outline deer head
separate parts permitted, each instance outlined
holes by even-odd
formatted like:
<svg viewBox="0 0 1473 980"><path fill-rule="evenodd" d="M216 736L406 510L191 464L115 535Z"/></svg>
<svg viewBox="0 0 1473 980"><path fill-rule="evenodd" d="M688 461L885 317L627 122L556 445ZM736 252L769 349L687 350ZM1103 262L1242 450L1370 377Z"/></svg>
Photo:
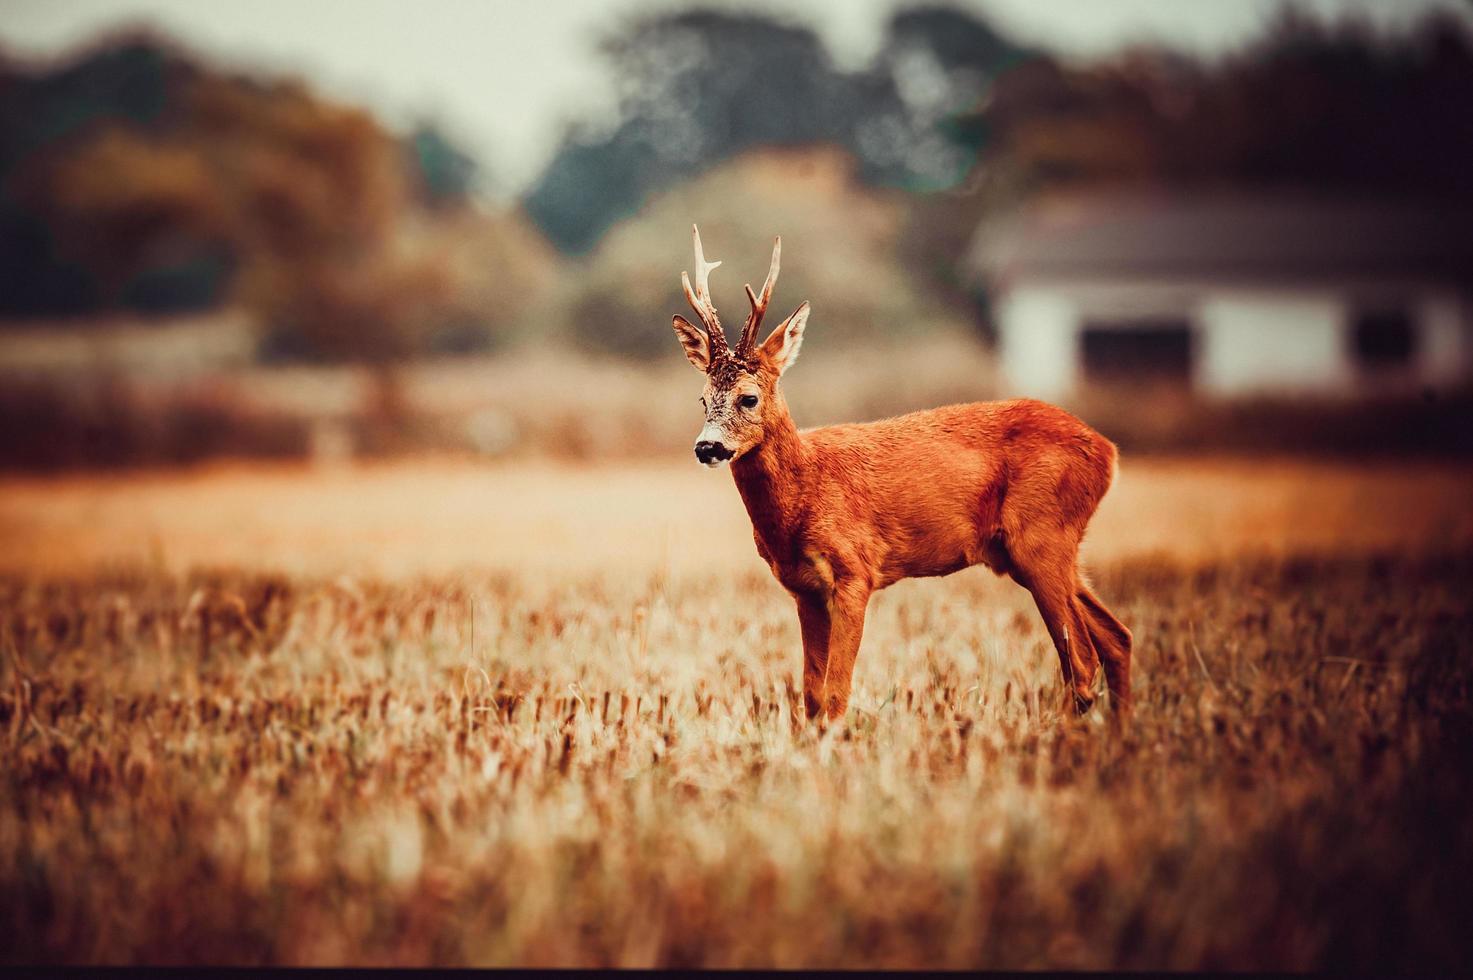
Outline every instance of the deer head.
<svg viewBox="0 0 1473 980"><path fill-rule="evenodd" d="M744 287L751 307L735 350L729 347L709 291L709 273L722 263L706 261L698 229L693 226L695 261L695 286L687 273L682 272L682 284L687 299L702 325L697 327L678 314L673 317L673 327L691 363L707 377L701 400L706 420L693 449L699 462L714 468L739 456L760 444L769 425L788 413L777 391L778 379L797 358L810 308L806 300L758 345L756 337L778 277L781 239L775 238L770 268L760 295L749 284Z"/></svg>

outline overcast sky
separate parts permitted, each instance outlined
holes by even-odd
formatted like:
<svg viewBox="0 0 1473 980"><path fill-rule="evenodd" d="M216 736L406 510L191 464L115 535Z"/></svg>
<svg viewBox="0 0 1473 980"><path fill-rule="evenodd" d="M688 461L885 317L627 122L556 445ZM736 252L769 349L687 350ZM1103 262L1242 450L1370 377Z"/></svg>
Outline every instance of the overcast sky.
<svg viewBox="0 0 1473 980"><path fill-rule="evenodd" d="M501 194L520 192L546 164L568 119L594 112L609 95L602 64L589 56L598 34L631 13L691 6L671 0L195 0L0 0L0 40L9 55L28 59L61 57L105 31L136 24L150 24L235 67L301 75L330 96L370 106L392 125L402 127L417 118L432 118L485 164ZM1099 56L1136 41L1158 41L1208 56L1230 49L1253 35L1284 0L966 0L960 5L972 8L1015 37L1080 58ZM778 12L817 28L839 62L856 67L871 57L895 0L717 0L702 5ZM1393 30L1435 7L1473 17L1473 6L1464 0L1296 0L1291 5L1330 14L1352 11Z"/></svg>

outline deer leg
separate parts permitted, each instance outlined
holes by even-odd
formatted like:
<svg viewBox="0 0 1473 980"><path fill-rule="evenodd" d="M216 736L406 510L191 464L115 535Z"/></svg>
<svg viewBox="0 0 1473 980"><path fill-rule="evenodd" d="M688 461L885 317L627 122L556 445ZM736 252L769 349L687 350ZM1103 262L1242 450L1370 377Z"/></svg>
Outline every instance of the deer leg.
<svg viewBox="0 0 1473 980"><path fill-rule="evenodd" d="M797 603L804 653L803 676L803 690L806 715L811 720L822 710L826 696L831 626L831 617L828 603L823 596L797 595Z"/></svg>
<svg viewBox="0 0 1473 980"><path fill-rule="evenodd" d="M823 714L829 721L842 717L847 709L854 665L862 636L868 595L859 590L836 588L833 593L805 594L798 596L797 602L804 647L804 699L807 716L811 719Z"/></svg>
<svg viewBox="0 0 1473 980"><path fill-rule="evenodd" d="M1071 596L1069 605L1071 618L1069 629L1069 638L1071 666L1076 678L1087 676L1089 692L1088 703L1081 703L1076 691L1074 705L1077 712L1082 713L1091 706L1096 696L1096 682L1101 672L1102 661L1101 640L1093 623L1076 598Z"/></svg>
<svg viewBox="0 0 1473 980"><path fill-rule="evenodd" d="M1132 634L1103 604L1087 585L1080 581L1076 594L1081 607L1093 626L1110 695L1112 708L1123 713L1129 710L1131 694L1130 672L1133 642Z"/></svg>
<svg viewBox="0 0 1473 980"><path fill-rule="evenodd" d="M869 592L859 589L847 589L840 587L833 600L832 626L830 638L827 695L827 715L830 720L841 719L846 712L852 685L852 676L864 629Z"/></svg>
<svg viewBox="0 0 1473 980"><path fill-rule="evenodd" d="M1088 628L1074 599L1067 591L1048 588L1030 589L1059 657L1063 676L1068 692L1067 696L1076 714L1083 715L1091 708L1095 699L1094 684L1100 665Z"/></svg>
<svg viewBox="0 0 1473 980"><path fill-rule="evenodd" d="M1011 549L1014 562L1013 576L1032 594L1059 657L1069 700L1078 715L1087 712L1095 700L1094 685L1100 665L1089 623L1075 594L1075 555L1062 555L1060 548L1015 546Z"/></svg>

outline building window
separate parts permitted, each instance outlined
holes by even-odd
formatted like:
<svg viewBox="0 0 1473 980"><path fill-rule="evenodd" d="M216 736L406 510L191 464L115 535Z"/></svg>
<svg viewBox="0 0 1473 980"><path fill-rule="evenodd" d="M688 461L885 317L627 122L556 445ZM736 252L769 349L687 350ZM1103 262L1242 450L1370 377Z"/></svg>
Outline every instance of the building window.
<svg viewBox="0 0 1473 980"><path fill-rule="evenodd" d="M1418 337L1415 323L1411 314L1404 306L1366 308L1356 312L1352 317L1350 339L1353 356L1361 368L1373 371L1400 368L1410 364L1416 351Z"/></svg>
<svg viewBox="0 0 1473 980"><path fill-rule="evenodd" d="M1186 385L1191 383L1195 358L1195 336L1190 322L1184 318L1157 318L1145 320L1109 321L1090 320L1085 322L1081 331L1081 353L1085 378L1090 382L1112 384L1169 383Z"/></svg>

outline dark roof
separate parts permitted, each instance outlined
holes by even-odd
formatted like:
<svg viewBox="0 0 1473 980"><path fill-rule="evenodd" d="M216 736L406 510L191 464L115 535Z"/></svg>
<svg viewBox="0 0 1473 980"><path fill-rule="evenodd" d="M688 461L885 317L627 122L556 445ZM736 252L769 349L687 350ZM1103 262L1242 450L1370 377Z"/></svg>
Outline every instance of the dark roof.
<svg viewBox="0 0 1473 980"><path fill-rule="evenodd" d="M973 274L995 281L1037 276L1102 278L1136 276L1285 281L1397 277L1444 280L1464 287L1473 282L1473 213L1459 209L1390 201L1281 194L1195 194L1156 192L1083 197L1056 197L1033 204L1008 220L984 223L975 237L968 263Z"/></svg>

